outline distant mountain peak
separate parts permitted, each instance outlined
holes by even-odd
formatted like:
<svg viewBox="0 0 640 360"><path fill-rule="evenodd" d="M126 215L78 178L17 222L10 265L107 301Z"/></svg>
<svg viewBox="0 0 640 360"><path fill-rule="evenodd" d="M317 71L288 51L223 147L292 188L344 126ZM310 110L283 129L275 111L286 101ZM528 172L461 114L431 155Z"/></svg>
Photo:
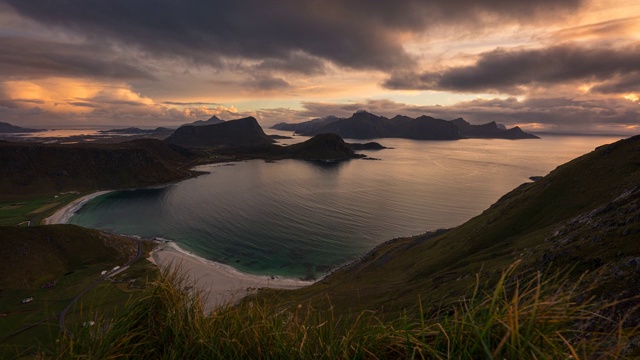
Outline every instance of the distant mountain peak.
<svg viewBox="0 0 640 360"><path fill-rule="evenodd" d="M218 123L205 125L198 125L198 124L182 126L171 135L165 141L171 144L187 147L206 147L229 146L248 146L268 144L275 142L266 135L255 118L250 116L250 117L227 121L222 121Z"/></svg>
<svg viewBox="0 0 640 360"><path fill-rule="evenodd" d="M494 121L480 125L473 125L461 117L450 121L439 119L426 115L415 118L402 115L397 115L391 119L371 113L363 109L358 109L351 117L344 119L333 117L320 118L296 124L280 123L272 127L280 130L293 131L298 134L311 136L323 133L335 133L344 138L353 139L363 139L393 137L426 140L453 140L465 138L488 138L521 139L538 138L536 136L517 129L508 129Z"/></svg>
<svg viewBox="0 0 640 360"><path fill-rule="evenodd" d="M224 122L225 121L219 118L215 115L213 115L213 116L206 120L198 120L194 122L181 125L182 126L203 126L217 124Z"/></svg>

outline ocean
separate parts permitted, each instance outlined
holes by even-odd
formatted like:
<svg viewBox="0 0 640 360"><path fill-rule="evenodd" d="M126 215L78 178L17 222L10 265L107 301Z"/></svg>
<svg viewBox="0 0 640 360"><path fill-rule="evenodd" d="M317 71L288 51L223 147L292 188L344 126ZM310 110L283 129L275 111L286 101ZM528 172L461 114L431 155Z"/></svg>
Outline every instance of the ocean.
<svg viewBox="0 0 640 360"><path fill-rule="evenodd" d="M600 145L617 141L621 137L587 136L547 136L538 140L473 139L453 141L418 141L403 139L383 139L375 140L391 149L362 152L378 160L353 160L331 164L294 160L267 162L260 160L200 166L208 174L163 187L111 192L90 200L69 219L69 223L130 235L171 240L184 250L206 259L230 265L241 271L253 274L312 279L320 277L336 267L360 257L379 244L393 238L413 235L436 229L454 227L479 214L506 193L534 176L544 176L559 165L588 152ZM302 141L304 137L296 137L286 143Z"/></svg>

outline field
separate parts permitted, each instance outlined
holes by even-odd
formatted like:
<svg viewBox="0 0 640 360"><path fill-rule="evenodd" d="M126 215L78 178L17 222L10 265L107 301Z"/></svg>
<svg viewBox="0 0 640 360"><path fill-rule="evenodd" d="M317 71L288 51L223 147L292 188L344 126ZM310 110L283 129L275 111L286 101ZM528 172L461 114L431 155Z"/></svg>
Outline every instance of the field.
<svg viewBox="0 0 640 360"><path fill-rule="evenodd" d="M25 225L36 225L60 208L72 201L84 195L77 192L70 192L54 195L49 195L21 201L8 202L0 203L0 226Z"/></svg>

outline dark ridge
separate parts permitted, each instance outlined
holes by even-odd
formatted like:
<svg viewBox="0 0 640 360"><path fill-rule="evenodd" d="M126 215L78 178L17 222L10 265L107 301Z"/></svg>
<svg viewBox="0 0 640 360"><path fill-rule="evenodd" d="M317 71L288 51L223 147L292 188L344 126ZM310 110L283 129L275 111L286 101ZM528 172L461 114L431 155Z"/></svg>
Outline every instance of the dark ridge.
<svg viewBox="0 0 640 360"><path fill-rule="evenodd" d="M255 146L273 143L274 141L265 134L255 118L251 117L247 117L242 119L227 121L212 125L195 126L191 125L183 126L179 128L165 140L167 143L185 147L198 148L207 148L223 146L239 147L242 146Z"/></svg>
<svg viewBox="0 0 640 360"><path fill-rule="evenodd" d="M359 157L349 145L339 136L335 134L328 133L324 134L319 134L304 142L297 144L290 145L284 148L293 158L300 158L308 160L320 160L329 161L342 160Z"/></svg>
<svg viewBox="0 0 640 360"><path fill-rule="evenodd" d="M221 123L225 122L216 116L215 115L213 116L207 120L198 120L194 122L181 125L182 126L201 126L212 125Z"/></svg>
<svg viewBox="0 0 640 360"><path fill-rule="evenodd" d="M4 122L0 122L0 133L24 133L39 132L44 130L25 128L21 127L12 125L12 124Z"/></svg>
<svg viewBox="0 0 640 360"><path fill-rule="evenodd" d="M327 117L314 119L306 122L296 124L280 123L275 125L270 128L274 129L288 131L293 131L301 134L304 133L309 133L320 127L331 123L340 120L340 118L333 116L329 116Z"/></svg>
<svg viewBox="0 0 640 360"><path fill-rule="evenodd" d="M135 127L129 127L127 128L117 128L106 130L100 130L97 132L104 134L130 134L137 135L146 134L150 134L174 131L165 127L160 127L153 129L142 129Z"/></svg>
<svg viewBox="0 0 640 360"><path fill-rule="evenodd" d="M189 150L154 139L141 139L122 143L104 144L87 143L67 145L53 144L0 142L0 186L3 190L0 198L5 199L28 194L33 195L73 190L82 190L111 189L149 186L178 180L189 176L190 172L186 170L179 170L178 167L190 162L195 158L195 154Z"/></svg>
<svg viewBox="0 0 640 360"><path fill-rule="evenodd" d="M297 124L289 124L283 123L277 124L273 128L282 130L293 131L298 134L310 136L322 133L335 133L344 138L360 139L381 138L404 138L422 140L454 140L466 138L487 138L526 139L537 138L537 136L526 133L516 127L508 130L502 125L492 122L481 125L473 125L461 118L449 121L422 115L416 119L406 116L398 115L390 119L361 110L355 113L351 117L344 119L333 117L317 119Z"/></svg>

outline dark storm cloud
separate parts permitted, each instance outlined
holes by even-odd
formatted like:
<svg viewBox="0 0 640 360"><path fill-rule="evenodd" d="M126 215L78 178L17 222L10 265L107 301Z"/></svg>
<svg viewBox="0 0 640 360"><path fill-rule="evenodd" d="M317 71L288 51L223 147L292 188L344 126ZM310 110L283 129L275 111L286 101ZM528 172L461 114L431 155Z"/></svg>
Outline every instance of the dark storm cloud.
<svg viewBox="0 0 640 360"><path fill-rule="evenodd" d="M411 67L416 61L403 49L399 34L423 32L431 26L447 24L482 24L486 20L499 18L501 23L518 22L532 22L575 11L584 0L542 0L520 1L496 0L479 1L475 0L427 1L416 0L388 1L346 1L338 0L316 1L287 0L266 2L259 0L245 1L171 0L1 0L10 5L21 15L49 26L53 25L85 35L97 42L108 40L134 46L153 54L167 56L183 56L204 64L219 64L220 57L235 57L260 61L266 59L263 65L295 71L307 71L318 67L305 65L291 59L302 53L310 59L319 58L349 68L386 70Z"/></svg>
<svg viewBox="0 0 640 360"><path fill-rule="evenodd" d="M0 37L0 76L8 78L60 76L78 76L98 78L133 79L154 79L151 75L144 70L131 64L127 61L119 59L104 46L100 47L92 45L57 43L26 38L10 37Z"/></svg>
<svg viewBox="0 0 640 360"><path fill-rule="evenodd" d="M246 86L255 90L261 91L265 91L282 90L290 88L291 86L286 80L279 78L266 75L260 75L254 77L251 79L244 82Z"/></svg>
<svg viewBox="0 0 640 360"><path fill-rule="evenodd" d="M631 93L640 94L640 71L635 72L635 73L624 76L620 76L613 79L608 80L601 84L593 87L591 90L593 92L605 94L610 94Z"/></svg>
<svg viewBox="0 0 640 360"><path fill-rule="evenodd" d="M575 81L589 82L594 81L608 81L613 77L620 77L620 81L624 81L624 76L637 76L640 72L640 43L621 47L589 47L572 44L566 44L540 49L518 49L514 50L498 49L481 54L474 65L450 68L440 72L426 72L421 74L407 73L399 73L393 76L384 83L387 88L396 89L414 89L445 90L463 92L476 92L493 91L505 93L523 93L527 87L541 85L552 85Z"/></svg>
<svg viewBox="0 0 640 360"><path fill-rule="evenodd" d="M302 53L291 53L286 57L281 59L275 58L263 60L260 64L256 66L256 70L263 71L279 71L304 74L309 75L314 75L325 74L326 66L324 61L318 58Z"/></svg>

